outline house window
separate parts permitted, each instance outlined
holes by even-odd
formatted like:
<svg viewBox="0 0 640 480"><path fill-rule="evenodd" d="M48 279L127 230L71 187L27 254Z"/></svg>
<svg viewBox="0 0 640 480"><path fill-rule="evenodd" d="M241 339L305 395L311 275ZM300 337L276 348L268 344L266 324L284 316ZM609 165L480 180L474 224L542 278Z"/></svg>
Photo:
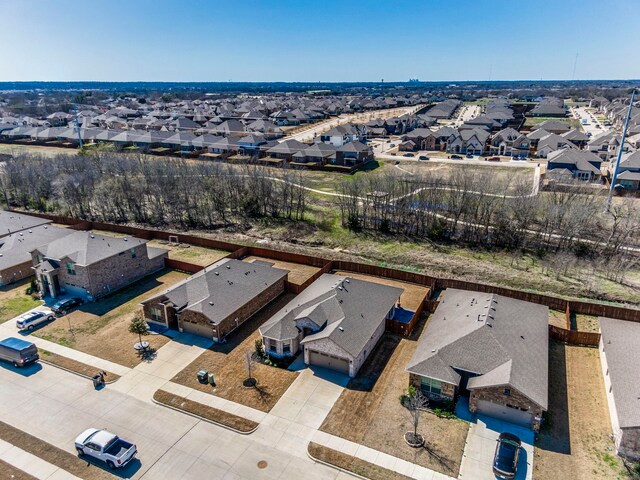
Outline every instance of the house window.
<svg viewBox="0 0 640 480"><path fill-rule="evenodd" d="M75 275L76 273L74 265L72 262L67 262L66 266L67 270L67 273L70 275Z"/></svg>
<svg viewBox="0 0 640 480"><path fill-rule="evenodd" d="M136 248L132 248L130 251L131 255L131 258L136 258L137 254L137 253L135 249Z"/></svg>
<svg viewBox="0 0 640 480"><path fill-rule="evenodd" d="M283 354L287 354L291 353L291 347L290 343L283 343Z"/></svg>
<svg viewBox="0 0 640 480"><path fill-rule="evenodd" d="M275 342L271 342L269 347L269 351L275 353L277 352L277 350Z"/></svg>
<svg viewBox="0 0 640 480"><path fill-rule="evenodd" d="M506 396L510 396L510 389L508 388L506 388L503 390L503 394Z"/></svg>
<svg viewBox="0 0 640 480"><path fill-rule="evenodd" d="M151 319L154 321L159 322L163 322L162 314L160 308L156 307L152 307L151 310Z"/></svg>
<svg viewBox="0 0 640 480"><path fill-rule="evenodd" d="M426 377L422 377L421 382L421 390L426 393L441 394L442 390L442 382L437 380Z"/></svg>

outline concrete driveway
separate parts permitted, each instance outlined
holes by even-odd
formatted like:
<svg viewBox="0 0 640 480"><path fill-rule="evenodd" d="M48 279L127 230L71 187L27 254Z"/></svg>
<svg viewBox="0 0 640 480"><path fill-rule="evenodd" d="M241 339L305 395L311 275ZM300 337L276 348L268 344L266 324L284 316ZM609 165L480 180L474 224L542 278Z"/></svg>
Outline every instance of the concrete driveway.
<svg viewBox="0 0 640 480"><path fill-rule="evenodd" d="M492 470L497 438L501 432L509 432L519 437L522 443L517 470L516 480L531 480L533 476L533 452L534 432L526 428L479 414L475 419L475 423L471 423L461 464L459 479L472 480L497 480Z"/></svg>
<svg viewBox="0 0 640 480"><path fill-rule="evenodd" d="M18 370L2 362L0 366L0 420L46 441L75 455L73 440L82 430L93 426L106 428L137 444L139 452L138 458L120 473L126 478L158 480L247 479L283 479L288 478L329 479L342 478L337 470L313 462L307 457L305 439L297 425L291 425L292 430L275 439L273 435L240 435L223 428L148 402L114 388L118 382L99 391L94 390L91 381L45 364ZM263 433L270 433L269 429L263 429Z"/></svg>

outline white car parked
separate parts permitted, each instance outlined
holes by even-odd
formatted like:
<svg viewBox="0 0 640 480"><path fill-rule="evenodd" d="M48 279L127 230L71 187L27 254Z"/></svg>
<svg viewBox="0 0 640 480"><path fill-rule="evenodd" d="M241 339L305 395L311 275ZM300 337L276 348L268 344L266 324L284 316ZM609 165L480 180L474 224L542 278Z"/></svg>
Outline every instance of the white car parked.
<svg viewBox="0 0 640 480"><path fill-rule="evenodd" d="M43 309L41 310L36 310L28 312L20 316L16 321L16 325L17 329L21 331L26 330L32 330L36 327L44 323L55 319L54 313L49 309Z"/></svg>

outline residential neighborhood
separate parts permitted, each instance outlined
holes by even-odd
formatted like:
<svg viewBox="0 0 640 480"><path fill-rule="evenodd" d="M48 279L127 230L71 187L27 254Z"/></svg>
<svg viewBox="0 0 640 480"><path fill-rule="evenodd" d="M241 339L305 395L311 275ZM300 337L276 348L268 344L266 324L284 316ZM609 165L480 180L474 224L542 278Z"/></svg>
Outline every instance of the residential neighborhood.
<svg viewBox="0 0 640 480"><path fill-rule="evenodd" d="M325 0L321 3L268 0L233 2L0 0L0 29L4 37L0 67L0 480L640 480L640 83L636 51L640 41L640 10L633 0L564 2Z"/></svg>

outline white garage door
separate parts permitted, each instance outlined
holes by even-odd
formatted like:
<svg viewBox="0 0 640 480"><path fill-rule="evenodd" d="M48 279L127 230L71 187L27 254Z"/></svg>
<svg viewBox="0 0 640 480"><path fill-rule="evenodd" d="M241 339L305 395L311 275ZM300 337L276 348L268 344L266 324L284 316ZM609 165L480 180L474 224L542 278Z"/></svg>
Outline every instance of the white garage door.
<svg viewBox="0 0 640 480"><path fill-rule="evenodd" d="M213 338L213 333L212 328L206 325L193 323L184 321L186 322L182 322L182 327L184 332L193 334L209 338Z"/></svg>
<svg viewBox="0 0 640 480"><path fill-rule="evenodd" d="M324 353L311 350L309 350L309 364L327 368L338 371L342 373L349 374L349 361L346 359L329 355Z"/></svg>
<svg viewBox="0 0 640 480"><path fill-rule="evenodd" d="M486 415L508 422L527 427L531 427L533 416L531 413L514 408L484 400L478 400L478 406L477 413Z"/></svg>

